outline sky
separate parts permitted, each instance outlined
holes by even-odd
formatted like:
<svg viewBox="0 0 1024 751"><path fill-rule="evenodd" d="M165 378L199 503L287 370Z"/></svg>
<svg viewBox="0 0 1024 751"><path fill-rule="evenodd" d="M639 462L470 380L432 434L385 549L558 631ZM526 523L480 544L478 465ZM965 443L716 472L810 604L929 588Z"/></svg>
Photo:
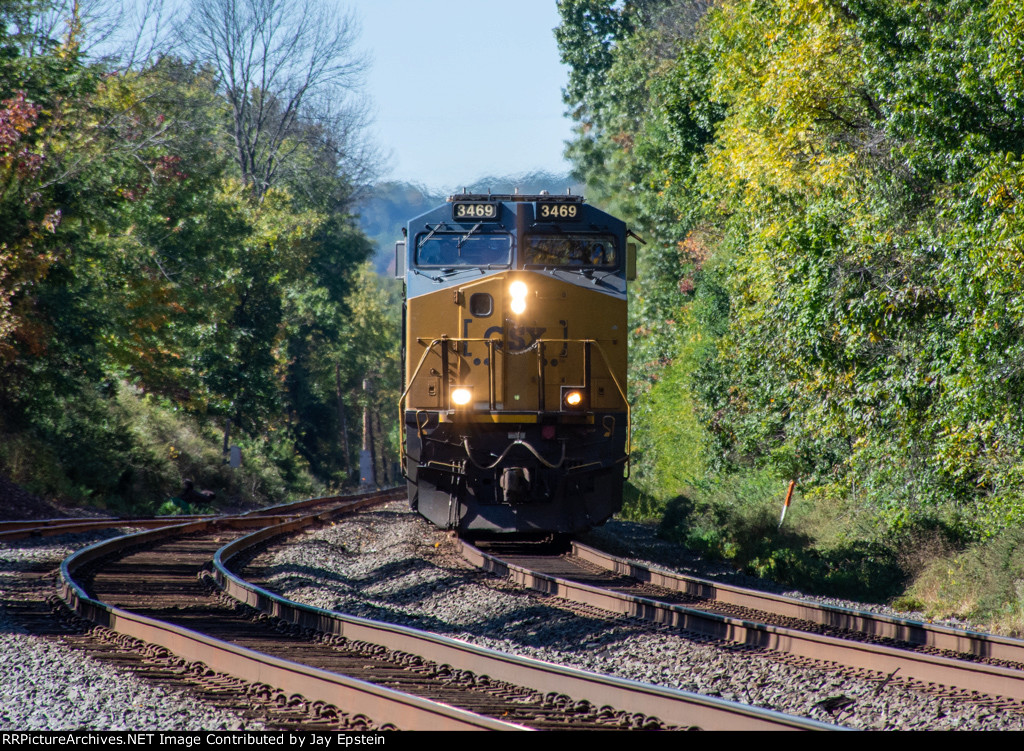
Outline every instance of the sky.
<svg viewBox="0 0 1024 751"><path fill-rule="evenodd" d="M370 133L383 152L390 155L382 179L416 182L436 190L455 189L488 175L508 175L540 170L564 174L570 168L562 155L572 128L560 96L569 74L559 59L553 29L559 22L555 0L356 0L350 4L361 23L361 46L372 58L366 89L374 115Z"/></svg>

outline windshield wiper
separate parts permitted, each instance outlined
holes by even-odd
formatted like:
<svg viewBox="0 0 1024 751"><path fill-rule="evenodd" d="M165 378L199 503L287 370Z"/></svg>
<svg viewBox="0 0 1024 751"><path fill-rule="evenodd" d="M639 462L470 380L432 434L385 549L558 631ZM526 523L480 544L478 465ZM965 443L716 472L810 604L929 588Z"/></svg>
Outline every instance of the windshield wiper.
<svg viewBox="0 0 1024 751"><path fill-rule="evenodd" d="M424 244L436 233L441 229L446 227L445 223L440 223L432 228L430 228L430 232L418 242L417 246L417 250L423 247ZM427 227L431 227L428 223Z"/></svg>
<svg viewBox="0 0 1024 751"><path fill-rule="evenodd" d="M433 281L439 283L444 281L443 277L436 277L426 273L422 271L417 268L413 267L412 269L413 273L424 276ZM443 269L441 273L444 273Z"/></svg>
<svg viewBox="0 0 1024 751"><path fill-rule="evenodd" d="M616 275L617 271L610 271L599 277L594 276L594 269L587 269L583 271L583 275L590 280L596 285L602 285L611 289L618 291L618 288L604 281L607 277Z"/></svg>
<svg viewBox="0 0 1024 751"><path fill-rule="evenodd" d="M482 222L478 222L477 224L458 240L457 245L457 249L461 258L461 251L463 243L475 232L482 226Z"/></svg>

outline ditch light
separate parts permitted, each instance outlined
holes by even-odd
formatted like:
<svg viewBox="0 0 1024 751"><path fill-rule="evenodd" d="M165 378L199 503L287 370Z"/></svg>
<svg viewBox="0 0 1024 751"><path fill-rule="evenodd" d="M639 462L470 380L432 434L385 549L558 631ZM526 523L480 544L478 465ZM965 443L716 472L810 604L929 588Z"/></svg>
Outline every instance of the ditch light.
<svg viewBox="0 0 1024 751"><path fill-rule="evenodd" d="M565 411L577 412L584 411L588 408L585 389L578 387L566 386L562 386L561 399L562 410Z"/></svg>

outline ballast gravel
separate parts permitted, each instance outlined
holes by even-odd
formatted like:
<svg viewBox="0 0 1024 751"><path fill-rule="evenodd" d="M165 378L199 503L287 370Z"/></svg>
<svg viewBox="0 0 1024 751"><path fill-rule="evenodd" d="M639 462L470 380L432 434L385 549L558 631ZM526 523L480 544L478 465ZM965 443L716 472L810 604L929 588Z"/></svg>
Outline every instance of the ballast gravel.
<svg viewBox="0 0 1024 751"><path fill-rule="evenodd" d="M738 647L714 645L673 632L621 619L609 622L600 616L572 613L550 598L523 592L468 568L456 558L450 538L415 515L402 502L296 538L259 556L245 575L258 571L263 585L290 598L314 606L426 630L498 650L602 673L722 698L859 729L892 730L1023 730L1024 714L917 692L895 680L881 686L879 681L853 679L834 670L804 667ZM601 533L615 535L613 522ZM634 535L636 526L625 528Z"/></svg>
<svg viewBox="0 0 1024 751"><path fill-rule="evenodd" d="M1024 718L1015 712L915 692L894 682L879 690L877 682L854 680L828 670L803 669L737 648L712 646L686 637L620 620L610 624L597 616L576 615L540 596L521 592L469 569L453 556L450 539L398 504L310 534L257 560L271 587L296 600L365 617L421 628L493 648L585 669L729 699L860 729L1024 730ZM177 691L155 686L82 655L80 651L25 633L0 604L0 730L213 730L258 729L258 724ZM56 566L69 552L110 535L93 533L0 545L0 594L23 570L43 564ZM642 526L613 521L592 535L591 543L615 553L617 544L664 566L678 550L657 541ZM737 581L734 573L681 557L675 567L705 576Z"/></svg>
<svg viewBox="0 0 1024 751"><path fill-rule="evenodd" d="M63 644L27 634L10 615L0 598L0 730L155 730L178 731L261 729L261 725L193 698L183 692L152 685L128 673L116 670ZM0 545L0 593L12 591L18 573L45 564L55 567L74 550L112 535L71 535Z"/></svg>

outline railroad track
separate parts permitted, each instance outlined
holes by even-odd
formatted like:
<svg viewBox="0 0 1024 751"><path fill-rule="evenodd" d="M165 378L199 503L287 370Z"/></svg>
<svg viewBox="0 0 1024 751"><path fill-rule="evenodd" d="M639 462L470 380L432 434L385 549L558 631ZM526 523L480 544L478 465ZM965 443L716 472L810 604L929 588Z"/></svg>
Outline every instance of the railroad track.
<svg viewBox="0 0 1024 751"><path fill-rule="evenodd" d="M426 729L500 728L509 725L342 674L343 668L381 673L401 670L404 666L383 664L359 645L342 650L258 620L218 595L208 579L201 576L218 548L244 531L292 520L291 516L252 517L224 517L150 531L98 543L67 558L61 568L61 596L75 612L116 635L112 640L124 648L141 650L159 658L165 649L189 662L188 670L238 691L273 693L283 707L307 708L333 728L388 729L392 721L372 722L370 716L396 718L397 724ZM341 508L307 517L309 524L387 500L387 493L342 503ZM313 717L296 727L308 729L324 725Z"/></svg>
<svg viewBox="0 0 1024 751"><path fill-rule="evenodd" d="M243 580L228 567L269 542L334 517L334 511L298 517L277 512L277 516L213 519L145 532L92 546L67 559L62 567L62 597L79 613L129 639L137 639L185 657L200 671L213 671L233 680L273 684L282 702L317 708L335 722L360 727L456 728L689 727L744 729L822 729L830 726L748 706L600 676L494 652L442 637L290 603ZM242 607L212 589L214 581L249 607ZM268 519L279 523L224 545L242 530L267 527ZM254 616L258 609L272 615Z"/></svg>
<svg viewBox="0 0 1024 751"><path fill-rule="evenodd" d="M719 640L877 674L883 682L897 678L916 689L979 702L997 708L1024 710L1024 641L770 594L648 567L574 542L566 554L538 554L521 548L496 546L492 553L460 541L461 554L469 563L529 588L581 605L680 629Z"/></svg>
<svg viewBox="0 0 1024 751"><path fill-rule="evenodd" d="M116 528L156 529L215 518L216 514L184 515L148 517L72 517L36 520L14 520L0 521L0 542L13 542L24 539L81 533ZM237 515L245 518L262 517L295 516L334 502L337 496L325 496L263 508Z"/></svg>
<svg viewBox="0 0 1024 751"><path fill-rule="evenodd" d="M175 525L212 517L195 515L193 516L151 517L130 518L108 517L64 518L41 520L9 521L0 521L0 542L14 542L26 539L96 531L117 528L137 528L152 529Z"/></svg>

